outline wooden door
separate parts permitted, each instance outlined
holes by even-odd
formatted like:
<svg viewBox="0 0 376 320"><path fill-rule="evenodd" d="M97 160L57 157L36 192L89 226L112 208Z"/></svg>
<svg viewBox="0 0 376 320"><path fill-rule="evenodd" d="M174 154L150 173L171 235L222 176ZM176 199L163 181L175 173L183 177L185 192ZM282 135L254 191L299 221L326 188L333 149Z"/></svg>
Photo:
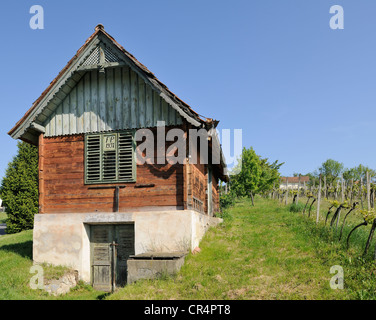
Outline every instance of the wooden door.
<svg viewBox="0 0 376 320"><path fill-rule="evenodd" d="M127 281L127 261L130 255L135 255L134 242L135 237L134 234L134 224L126 224L124 225L117 225L115 228L115 234L117 246L116 247L117 252L116 267L116 286L124 286Z"/></svg>
<svg viewBox="0 0 376 320"><path fill-rule="evenodd" d="M113 246L111 246L113 235L112 233L113 229L111 226L105 225L92 225L91 228L91 250L92 272L92 285L95 290L110 292L112 288L112 252Z"/></svg>
<svg viewBox="0 0 376 320"><path fill-rule="evenodd" d="M125 224L121 225L95 225L91 226L91 250L92 272L92 285L95 290L110 292L118 286L123 286L126 284L127 276L127 262L129 255L133 255L135 253L134 244L134 224Z"/></svg>

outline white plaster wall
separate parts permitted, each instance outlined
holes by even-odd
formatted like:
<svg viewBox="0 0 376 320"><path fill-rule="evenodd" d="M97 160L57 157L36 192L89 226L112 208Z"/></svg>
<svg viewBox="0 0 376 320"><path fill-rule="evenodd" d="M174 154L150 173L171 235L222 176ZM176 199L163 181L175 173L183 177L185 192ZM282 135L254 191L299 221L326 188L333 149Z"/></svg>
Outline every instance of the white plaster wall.
<svg viewBox="0 0 376 320"><path fill-rule="evenodd" d="M158 211L127 213L82 213L60 214L39 214L35 216L34 222L33 245L33 258L36 263L46 262L55 265L64 265L79 271L80 279L90 283L90 224L112 224L133 222L135 226L135 254L150 252L168 252L193 250L198 245L209 226L220 223L221 219L210 217L191 210L173 210L171 211Z"/></svg>
<svg viewBox="0 0 376 320"><path fill-rule="evenodd" d="M191 211L192 213L192 221L191 246L191 250L195 249L194 248L199 246L199 244L207 230L212 226L214 226L222 222L223 222L223 220L219 218L212 217L205 215L199 213L195 211Z"/></svg>

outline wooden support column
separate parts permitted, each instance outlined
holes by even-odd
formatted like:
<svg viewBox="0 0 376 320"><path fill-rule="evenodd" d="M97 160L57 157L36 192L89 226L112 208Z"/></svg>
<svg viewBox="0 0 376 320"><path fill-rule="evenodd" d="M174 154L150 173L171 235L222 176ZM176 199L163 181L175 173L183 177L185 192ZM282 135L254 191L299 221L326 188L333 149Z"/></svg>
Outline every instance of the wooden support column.
<svg viewBox="0 0 376 320"><path fill-rule="evenodd" d="M193 199L192 180L191 182L192 175L192 171L190 161L190 153L189 144L188 142L190 138L189 135L189 130L192 126L187 123L183 123L183 129L185 133L184 138L185 136L186 146L186 154L187 156L184 163L183 168L183 177L184 181L183 186L183 203L184 209L192 209L193 205Z"/></svg>
<svg viewBox="0 0 376 320"><path fill-rule="evenodd" d="M45 193L44 176L44 135L42 132L39 136L38 140L38 166L39 186L39 213L44 213L44 197Z"/></svg>
<svg viewBox="0 0 376 320"><path fill-rule="evenodd" d="M186 165L187 183L187 209L192 209L193 207L193 199L192 180L192 171L191 164L188 162Z"/></svg>

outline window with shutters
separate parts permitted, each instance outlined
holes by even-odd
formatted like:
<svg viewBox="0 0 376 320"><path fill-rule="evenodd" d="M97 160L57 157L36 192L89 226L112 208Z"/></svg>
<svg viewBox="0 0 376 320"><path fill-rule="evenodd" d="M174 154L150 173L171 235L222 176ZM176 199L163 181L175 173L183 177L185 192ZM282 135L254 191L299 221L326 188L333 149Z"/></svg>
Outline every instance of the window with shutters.
<svg viewBox="0 0 376 320"><path fill-rule="evenodd" d="M85 137L85 184L109 183L120 182L134 182L136 178L135 149L135 145L133 132L129 131L123 131L119 132L115 132L95 134L87 134Z"/></svg>

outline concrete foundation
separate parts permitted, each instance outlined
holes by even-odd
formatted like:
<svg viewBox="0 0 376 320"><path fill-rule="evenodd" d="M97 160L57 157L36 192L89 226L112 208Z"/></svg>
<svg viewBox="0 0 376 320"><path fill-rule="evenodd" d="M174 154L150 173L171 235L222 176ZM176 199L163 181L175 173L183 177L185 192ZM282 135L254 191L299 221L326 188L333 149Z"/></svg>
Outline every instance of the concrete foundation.
<svg viewBox="0 0 376 320"><path fill-rule="evenodd" d="M90 225L97 224L111 224L134 223L135 229L135 255L156 252L188 252L198 246L201 239L209 227L221 223L222 219L210 217L192 210L172 210L168 211L153 211L129 213L80 213L58 214L39 214L34 217L33 248L33 260L37 263L47 263L55 265L64 265L78 271L79 279L89 283L91 278L90 251Z"/></svg>
<svg viewBox="0 0 376 320"><path fill-rule="evenodd" d="M164 275L173 275L177 273L183 265L186 253L181 252L179 253L166 253L144 254L133 256L130 257L127 263L128 270L127 283L129 284L134 282L140 279L150 279L157 278Z"/></svg>

